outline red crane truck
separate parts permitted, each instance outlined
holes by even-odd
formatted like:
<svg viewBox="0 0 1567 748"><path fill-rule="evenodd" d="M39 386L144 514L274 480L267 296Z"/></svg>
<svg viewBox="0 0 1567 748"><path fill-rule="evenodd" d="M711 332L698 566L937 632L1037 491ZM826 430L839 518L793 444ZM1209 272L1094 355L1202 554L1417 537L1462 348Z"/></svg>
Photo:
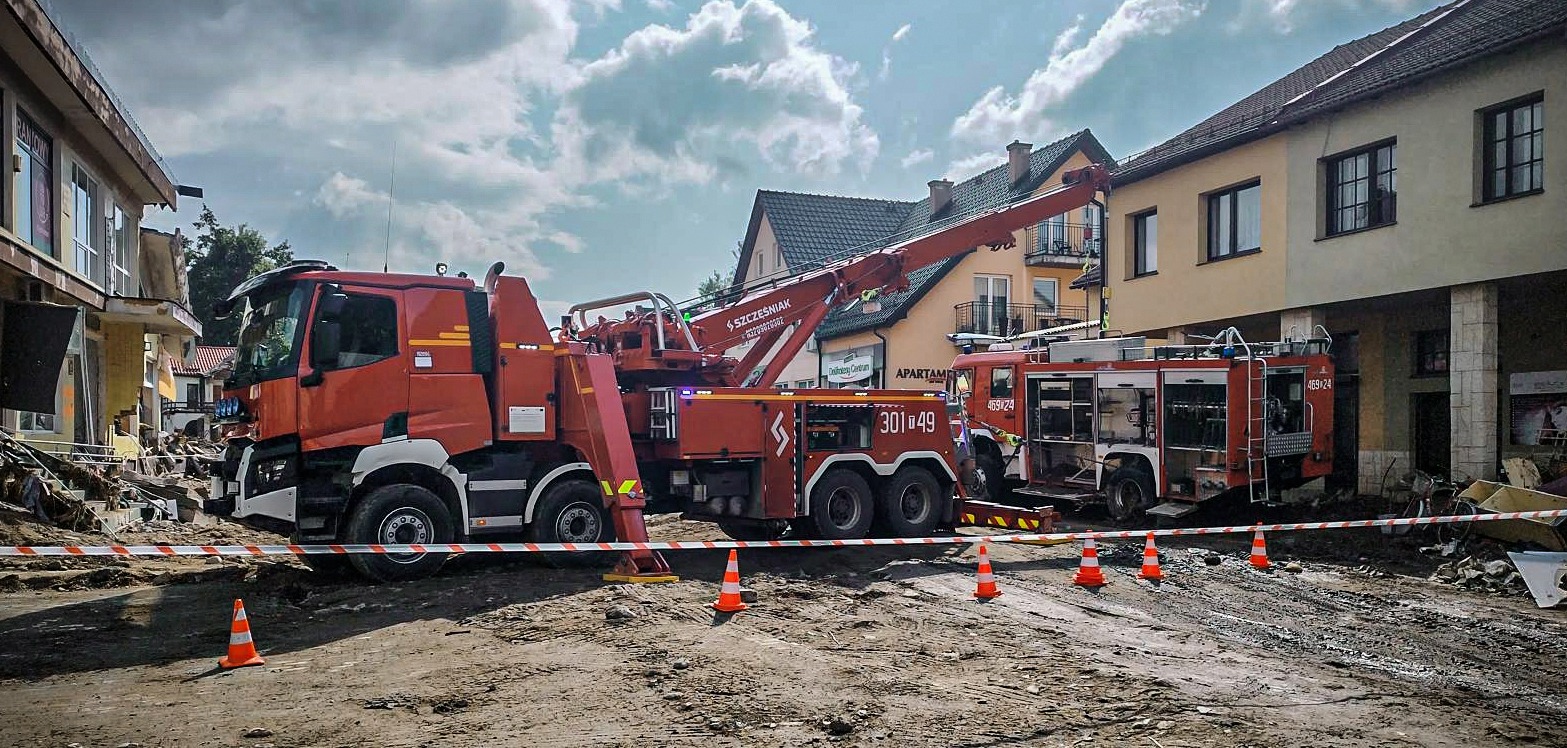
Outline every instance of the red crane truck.
<svg viewBox="0 0 1567 748"><path fill-rule="evenodd" d="M788 390L743 385L774 380L832 308L860 296L906 288L908 272L982 246L997 249L1013 245L1013 231L1088 203L1109 184L1105 168L1095 165L1070 173L1058 189L953 222L931 233L734 293L733 298L690 318L665 296L647 291L579 305L552 331L524 279L505 276L496 262L481 284L459 277L340 271L322 262L302 261L258 276L237 287L217 311L243 314L233 374L215 408L228 442L208 510L284 528L300 543L432 544L518 534L536 542L644 541L643 511L676 511L715 522L732 537L751 539L798 535L836 539L928 533L938 526L969 522L1043 531L1054 515L963 501L944 392ZM349 560L363 575L382 580L426 576L441 565L442 554L355 554ZM659 553L627 553L609 580L671 579ZM588 319L588 313L636 304L624 317ZM724 354L744 343L752 344L741 360Z"/></svg>
<svg viewBox="0 0 1567 748"><path fill-rule="evenodd" d="M1052 342L1034 350L994 350L957 356L949 372L948 386L953 402L961 404L976 458L971 490L999 497L1012 487L1022 495L1081 505L1103 502L1108 513L1120 521L1134 521L1146 514L1179 518L1216 498L1243 496L1254 504L1272 501L1277 492L1332 473L1334 367L1330 355L1331 339L1322 328L1282 342L1246 343L1235 328L1226 329L1209 344L1147 347L1144 337Z"/></svg>

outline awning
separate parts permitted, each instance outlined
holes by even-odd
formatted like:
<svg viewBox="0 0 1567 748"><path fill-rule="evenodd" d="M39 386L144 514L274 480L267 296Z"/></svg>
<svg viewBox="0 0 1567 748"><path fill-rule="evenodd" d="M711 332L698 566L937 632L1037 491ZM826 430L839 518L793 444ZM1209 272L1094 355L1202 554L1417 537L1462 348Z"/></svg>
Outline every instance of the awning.
<svg viewBox="0 0 1567 748"><path fill-rule="evenodd" d="M1082 290L1091 287L1103 286L1102 278L1103 274L1101 265L1095 265L1075 279L1069 285L1069 289Z"/></svg>
<svg viewBox="0 0 1567 748"><path fill-rule="evenodd" d="M197 337L202 333L201 323L192 313L179 303L161 299L137 297L111 297L106 299L104 312L93 312L102 322L140 324L149 333Z"/></svg>

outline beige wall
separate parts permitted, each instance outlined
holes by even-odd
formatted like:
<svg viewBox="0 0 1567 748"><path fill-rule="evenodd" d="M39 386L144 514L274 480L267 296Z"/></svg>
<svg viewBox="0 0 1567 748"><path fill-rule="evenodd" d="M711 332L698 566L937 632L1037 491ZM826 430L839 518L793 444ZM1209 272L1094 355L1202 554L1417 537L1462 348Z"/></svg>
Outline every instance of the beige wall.
<svg viewBox="0 0 1567 748"><path fill-rule="evenodd" d="M1127 185L1117 185L1110 196L1106 278L1112 288L1110 327L1136 334L1279 309L1284 293L1287 187L1285 174L1287 138L1277 134ZM1206 262L1206 209L1203 195L1261 178L1262 244L1260 253ZM1158 210L1157 273L1132 279L1130 246L1131 216L1153 209Z"/></svg>
<svg viewBox="0 0 1567 748"><path fill-rule="evenodd" d="M751 260L744 270L744 275L739 279L743 285L757 279L773 277L787 269L768 218L764 212L760 220ZM819 363L817 354L809 349L815 343L809 343L788 364L775 383L795 385L802 381L814 382L818 379ZM729 355L742 359L750 349L751 345L745 345L729 350ZM769 385L775 382L763 383Z"/></svg>
<svg viewBox="0 0 1567 748"><path fill-rule="evenodd" d="M1297 307L1567 268L1567 169L1562 168L1567 149L1567 42L1558 36L1533 48L1487 60L1404 90L1311 122L1288 133L1289 189L1289 249L1284 307ZM1477 110L1545 89L1545 193L1477 207L1480 128ZM1320 159L1396 137L1397 223L1324 240L1325 186Z"/></svg>

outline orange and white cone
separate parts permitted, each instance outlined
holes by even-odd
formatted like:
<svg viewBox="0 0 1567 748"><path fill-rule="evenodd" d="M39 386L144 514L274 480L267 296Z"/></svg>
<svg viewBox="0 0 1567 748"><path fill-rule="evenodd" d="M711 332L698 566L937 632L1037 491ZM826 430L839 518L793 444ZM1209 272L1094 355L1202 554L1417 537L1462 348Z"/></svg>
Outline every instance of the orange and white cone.
<svg viewBox="0 0 1567 748"><path fill-rule="evenodd" d="M1159 554L1155 544L1155 534L1149 533L1146 538L1142 567L1137 578L1152 581L1162 581L1163 577L1159 559Z"/></svg>
<svg viewBox="0 0 1567 748"><path fill-rule="evenodd" d="M217 662L222 669L229 669L264 664L264 660L258 653L253 641L247 616L241 599L235 599L234 604L230 641L227 654Z"/></svg>
<svg viewBox="0 0 1567 748"><path fill-rule="evenodd" d="M1099 564L1095 539L1091 538L1085 538L1084 542L1080 567L1074 578L1074 584L1086 587L1095 588L1108 584L1108 580L1104 577Z"/></svg>
<svg viewBox="0 0 1567 748"><path fill-rule="evenodd" d="M1268 558L1263 531L1259 529L1255 531L1249 563L1253 567L1260 570L1267 570L1271 568L1271 564Z"/></svg>
<svg viewBox="0 0 1567 748"><path fill-rule="evenodd" d="M741 600L741 594L737 555L737 551L731 548L718 599L712 606L717 611L725 613L734 613L748 609L748 605Z"/></svg>
<svg viewBox="0 0 1567 748"><path fill-rule="evenodd" d="M997 587L988 555L987 545L981 541L979 545L979 558L977 575L978 579L977 588L973 595L977 599L982 601L996 598L1003 594Z"/></svg>

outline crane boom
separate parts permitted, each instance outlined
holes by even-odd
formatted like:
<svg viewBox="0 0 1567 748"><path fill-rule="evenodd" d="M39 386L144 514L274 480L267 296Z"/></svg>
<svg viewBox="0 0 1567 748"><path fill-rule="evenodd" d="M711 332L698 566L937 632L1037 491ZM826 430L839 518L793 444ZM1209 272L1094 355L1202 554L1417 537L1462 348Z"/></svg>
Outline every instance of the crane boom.
<svg viewBox="0 0 1567 748"><path fill-rule="evenodd" d="M586 324L585 311L605 305L597 302L573 307L585 315L579 339L595 342L617 356L617 368L624 374L698 370L704 383L722 386L740 386L753 371L761 371L760 381L772 381L803 346L832 309L865 292L889 293L907 289L909 273L983 246L995 250L1015 245L1014 232L1092 202L1100 191L1109 189L1109 173L1103 165L1094 164L1064 173L1061 187L983 212L949 225L868 253L839 260L749 292L725 306L699 314L687 322L663 311ZM721 354L750 341L757 345L741 364ZM671 347L649 352L647 344L655 337ZM682 340L695 340L696 350L681 349Z"/></svg>

